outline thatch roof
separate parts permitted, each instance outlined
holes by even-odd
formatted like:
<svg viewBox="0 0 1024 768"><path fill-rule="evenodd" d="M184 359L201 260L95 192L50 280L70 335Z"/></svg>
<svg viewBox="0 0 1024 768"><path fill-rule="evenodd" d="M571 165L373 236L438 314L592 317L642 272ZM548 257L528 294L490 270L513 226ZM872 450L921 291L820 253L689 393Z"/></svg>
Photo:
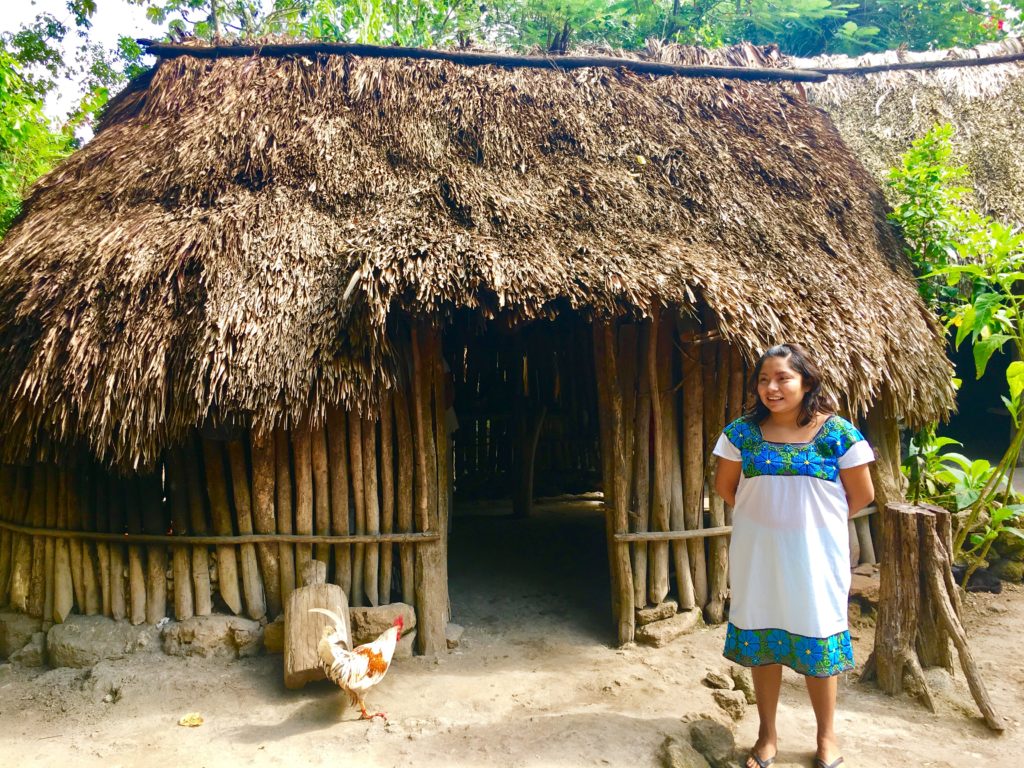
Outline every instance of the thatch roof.
<svg viewBox="0 0 1024 768"><path fill-rule="evenodd" d="M214 413L242 416L259 429L338 403L367 410L389 379L387 328L409 316L435 316L466 307L519 322L568 308L598 315L643 314L658 302L693 306L701 295L718 315L723 333L750 356L783 339L800 340L817 352L830 385L862 409L888 385L906 417L917 421L943 415L953 402L941 333L921 302L884 214L881 194L823 114L807 104L798 85L638 75L609 68L560 72L334 56L318 58L167 59L113 102L95 138L35 186L17 223L0 245L0 433L8 449L33 443L42 435L59 444L85 440L97 456L123 465L146 461ZM670 47L655 54L666 60L709 57ZM727 54L732 62L757 53L749 46Z"/></svg>
<svg viewBox="0 0 1024 768"><path fill-rule="evenodd" d="M923 136L936 123L950 123L957 129L953 141L956 161L969 167L969 184L975 188L975 207L999 219L1024 224L1024 164L1019 153L1024 141L1024 60L1010 63L976 67L875 73L861 76L829 78L826 82L806 86L809 100L827 110L849 146L877 180L884 181L886 170L896 164L913 140ZM901 61L935 61L989 57L1024 53L1024 39L1013 38L972 48L925 52L891 51L850 59L841 55L794 61L797 66L814 67L868 66Z"/></svg>

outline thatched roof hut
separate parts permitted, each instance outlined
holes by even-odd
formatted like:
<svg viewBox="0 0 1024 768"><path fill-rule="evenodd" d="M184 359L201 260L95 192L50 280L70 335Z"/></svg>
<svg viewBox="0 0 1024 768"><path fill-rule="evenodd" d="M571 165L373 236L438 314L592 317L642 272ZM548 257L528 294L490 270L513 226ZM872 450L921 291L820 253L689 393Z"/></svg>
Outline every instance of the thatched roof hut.
<svg viewBox="0 0 1024 768"><path fill-rule="evenodd" d="M1019 157L1019 147L1024 146L1024 60L984 66L926 70L881 72L847 77L831 77L825 82L807 86L808 100L827 111L847 144L877 180L882 183L887 170L897 164L900 155L937 123L950 123L956 128L953 142L956 160L967 166L977 208L1001 220L1024 223L1024 166ZM921 52L890 51L853 58L834 56L795 61L796 65L814 67L861 67L902 62L922 62L975 59L1024 53L1024 39L1012 38L971 48Z"/></svg>
<svg viewBox="0 0 1024 768"><path fill-rule="evenodd" d="M715 538L707 572L701 538L705 451L723 420L743 406L743 363L780 339L798 339L815 351L831 389L851 415L875 418L891 448L897 416L916 423L942 416L953 403L941 331L922 304L885 215L881 191L796 84L652 76L599 67L568 72L345 56L257 56L165 59L113 100L94 139L34 187L19 220L0 245L0 438L9 466L3 478L10 519L52 528L39 477L58 476L70 499L66 527L131 534L150 545L146 582L125 587L111 558L123 547L90 533L97 593L74 583L79 609L149 621L162 615L164 548L139 533L262 534L241 545L244 607L229 541L218 540L218 589L229 609L255 616L278 611L303 560L326 557L355 604L403 597L418 607L422 648L443 645L445 529L453 475L471 452L475 468L503 460L505 435L525 489L544 429L593 437L570 464L595 463L604 483L620 640L633 637L633 608L664 599L668 586L668 543L652 544L648 583L646 545L612 537L689 530L689 546L672 545L682 606L722 605L725 540ZM47 582L8 525L0 552L0 599L47 616ZM175 615L210 611L206 537L175 548ZM514 418L479 451L458 444L506 422L475 409L490 381L507 386ZM461 427L451 462L443 353L452 370ZM669 47L655 54L669 61L708 55ZM725 525L721 499L709 498L711 527ZM391 554L402 558L402 578L391 589ZM770 61L749 46L725 55Z"/></svg>

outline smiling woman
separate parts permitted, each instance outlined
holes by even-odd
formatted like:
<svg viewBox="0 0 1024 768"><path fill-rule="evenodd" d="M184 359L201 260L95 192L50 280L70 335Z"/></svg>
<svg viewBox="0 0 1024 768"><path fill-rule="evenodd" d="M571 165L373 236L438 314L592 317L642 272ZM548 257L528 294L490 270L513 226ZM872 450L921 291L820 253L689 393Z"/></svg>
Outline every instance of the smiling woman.
<svg viewBox="0 0 1024 768"><path fill-rule="evenodd" d="M755 365L751 387L757 398L747 414L726 427L713 452L720 458L715 486L727 502L734 503L734 525L729 554L732 600L724 656L752 669L761 721L759 737L747 761L748 768L762 768L774 762L777 746L775 718L783 664L805 676L818 723L817 764L829 768L840 764L833 726L838 674L854 667L846 607L850 583L848 518L872 500L873 490L867 465L874 460L873 452L855 426L832 413L828 398L823 395L820 375L806 350L794 343L771 347Z"/></svg>

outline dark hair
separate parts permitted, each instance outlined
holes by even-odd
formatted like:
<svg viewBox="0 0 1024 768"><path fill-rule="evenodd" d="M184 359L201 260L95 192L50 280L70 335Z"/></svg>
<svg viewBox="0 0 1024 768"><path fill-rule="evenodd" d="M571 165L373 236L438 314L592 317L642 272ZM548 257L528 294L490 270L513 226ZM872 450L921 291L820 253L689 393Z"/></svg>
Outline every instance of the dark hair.
<svg viewBox="0 0 1024 768"><path fill-rule="evenodd" d="M749 389L753 397L753 403L744 414L748 420L760 424L769 416L770 412L761 400L758 391L758 380L765 361L770 358L787 358L791 367L801 376L803 384L809 387L803 399L797 423L802 427L810 423L818 412L825 411L833 411L834 407L827 395L822 391L822 379L817 367L806 350L801 345L793 343L773 346L764 353L755 365L749 385Z"/></svg>

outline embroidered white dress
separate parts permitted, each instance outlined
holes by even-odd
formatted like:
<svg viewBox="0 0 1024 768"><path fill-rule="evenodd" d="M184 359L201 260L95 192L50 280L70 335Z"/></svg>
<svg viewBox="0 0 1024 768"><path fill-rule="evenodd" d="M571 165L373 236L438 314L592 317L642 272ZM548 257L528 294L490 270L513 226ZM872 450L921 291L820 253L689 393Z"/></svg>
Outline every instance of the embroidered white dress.
<svg viewBox="0 0 1024 768"><path fill-rule="evenodd" d="M797 444L775 443L764 440L758 425L742 417L726 427L714 450L716 456L743 463L737 492L729 554L731 601L725 656L746 666L782 663L805 675L826 677L854 667L848 629L847 604L850 584L848 504L838 471L874 461L873 452L859 431L845 419L831 415L810 442Z"/></svg>

